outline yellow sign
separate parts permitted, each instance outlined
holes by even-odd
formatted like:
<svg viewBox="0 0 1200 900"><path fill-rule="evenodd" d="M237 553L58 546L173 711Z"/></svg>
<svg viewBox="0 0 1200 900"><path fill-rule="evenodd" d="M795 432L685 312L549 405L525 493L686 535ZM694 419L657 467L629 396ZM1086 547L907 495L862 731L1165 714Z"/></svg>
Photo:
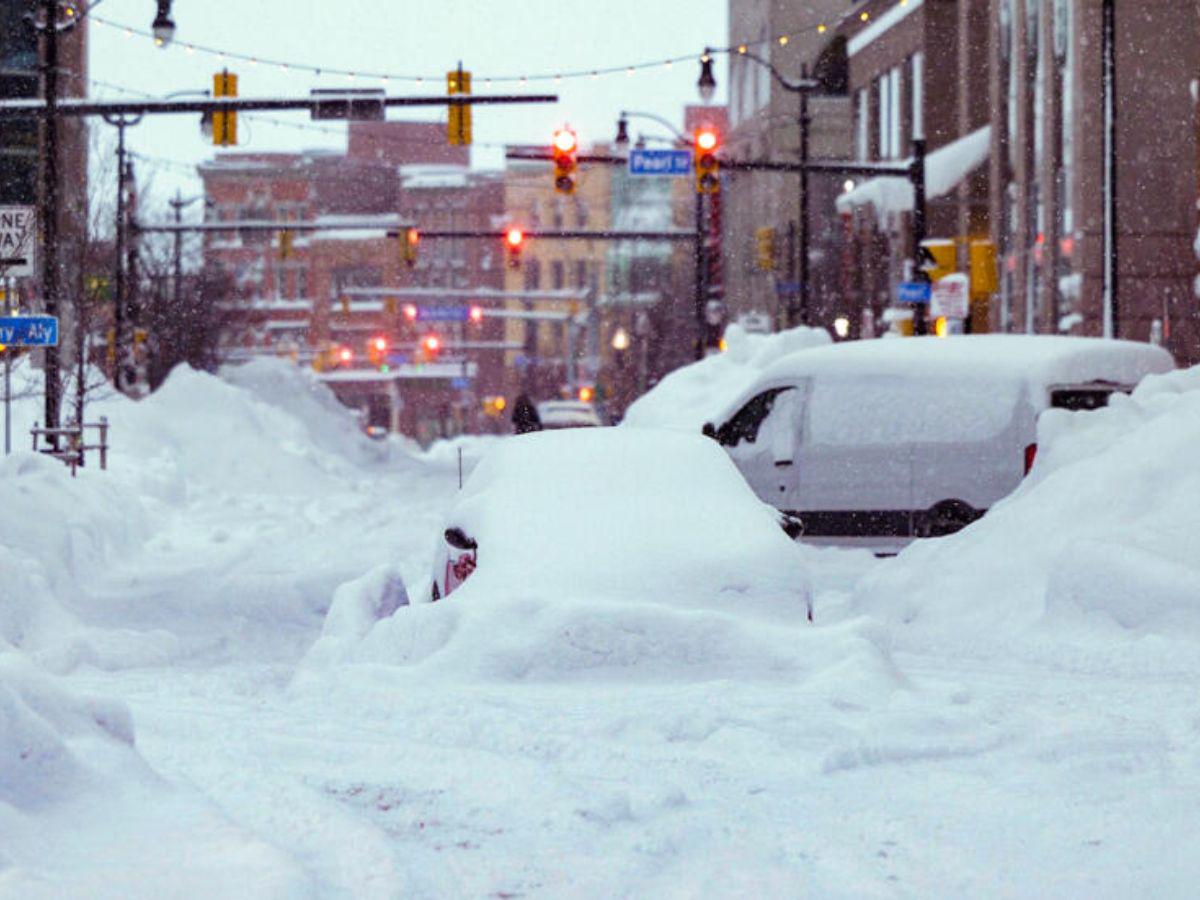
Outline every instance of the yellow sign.
<svg viewBox="0 0 1200 900"><path fill-rule="evenodd" d="M774 270L776 261L775 230L772 226L757 228L755 233L757 249L757 265L760 270L769 271Z"/></svg>
<svg viewBox="0 0 1200 900"><path fill-rule="evenodd" d="M472 106L468 103L453 103L448 105L448 142L455 146L472 144ZM461 65L458 69L447 73L448 96L471 95L471 72L461 70Z"/></svg>

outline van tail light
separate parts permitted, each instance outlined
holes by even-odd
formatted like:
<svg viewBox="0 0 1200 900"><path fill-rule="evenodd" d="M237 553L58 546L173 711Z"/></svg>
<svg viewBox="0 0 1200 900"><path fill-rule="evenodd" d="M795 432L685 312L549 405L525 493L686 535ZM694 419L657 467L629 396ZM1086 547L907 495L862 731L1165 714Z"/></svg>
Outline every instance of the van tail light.
<svg viewBox="0 0 1200 900"><path fill-rule="evenodd" d="M1024 448L1024 474L1028 475L1032 468L1037 454L1037 443L1031 443Z"/></svg>

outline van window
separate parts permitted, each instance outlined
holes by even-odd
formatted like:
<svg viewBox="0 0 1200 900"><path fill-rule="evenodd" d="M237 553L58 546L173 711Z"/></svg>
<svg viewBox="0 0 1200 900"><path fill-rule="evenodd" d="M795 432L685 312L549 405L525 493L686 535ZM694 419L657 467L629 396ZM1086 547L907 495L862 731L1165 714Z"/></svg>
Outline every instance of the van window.
<svg viewBox="0 0 1200 900"><path fill-rule="evenodd" d="M809 409L809 441L818 445L848 446L979 441L990 439L1004 431L1012 423L1022 386L1017 382L957 378L951 381L909 378L858 377L841 379L823 379L819 377L814 380Z"/></svg>
<svg viewBox="0 0 1200 900"><path fill-rule="evenodd" d="M744 441L751 444L756 441L760 427L772 410L777 396L785 391L794 390L789 387L770 389L757 395L750 400L729 420L718 429L717 438L721 445L733 447Z"/></svg>
<svg viewBox="0 0 1200 900"><path fill-rule="evenodd" d="M1087 385L1083 386L1052 389L1050 393L1052 407L1075 411L1084 410L1091 410L1107 406L1112 393L1116 391L1128 392L1130 388L1114 385Z"/></svg>

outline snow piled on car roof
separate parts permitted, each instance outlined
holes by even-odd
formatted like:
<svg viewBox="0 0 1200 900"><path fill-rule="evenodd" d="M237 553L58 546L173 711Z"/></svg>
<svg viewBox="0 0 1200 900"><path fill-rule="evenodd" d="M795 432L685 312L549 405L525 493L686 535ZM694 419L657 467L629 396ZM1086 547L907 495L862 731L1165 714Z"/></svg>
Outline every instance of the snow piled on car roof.
<svg viewBox="0 0 1200 900"><path fill-rule="evenodd" d="M976 655L1031 656L1063 666L1167 666L1184 656L1194 665L1200 633L1200 469L1196 465L1196 449L1200 444L1200 368L1150 376L1129 396L1114 394L1107 408L1083 412L1049 409L1038 421L1038 456L1030 476L1016 492L967 529L945 539L913 544L892 563L867 576L856 590L852 608L896 624L898 640L909 646L964 651Z"/></svg>
<svg viewBox="0 0 1200 900"><path fill-rule="evenodd" d="M766 368L781 358L800 351L828 345L831 339L825 329L801 327L767 335L747 333L740 325L732 324L725 331L726 350L671 372L627 409L622 423L640 427L668 428L698 433L704 424L723 412L731 402L752 385Z"/></svg>

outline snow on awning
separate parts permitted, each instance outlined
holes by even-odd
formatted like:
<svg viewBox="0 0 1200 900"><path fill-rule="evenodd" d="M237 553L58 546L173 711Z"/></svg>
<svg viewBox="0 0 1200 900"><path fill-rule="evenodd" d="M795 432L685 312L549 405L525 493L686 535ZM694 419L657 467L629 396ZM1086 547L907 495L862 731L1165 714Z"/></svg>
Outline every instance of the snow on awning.
<svg viewBox="0 0 1200 900"><path fill-rule="evenodd" d="M950 192L989 157L991 128L989 124L929 154L926 158L926 193L928 198L940 197ZM858 207L871 205L881 219L892 213L908 212L913 209L913 192L911 182L906 178L898 176L881 176L871 179L836 198L836 207L839 213L848 213Z"/></svg>

